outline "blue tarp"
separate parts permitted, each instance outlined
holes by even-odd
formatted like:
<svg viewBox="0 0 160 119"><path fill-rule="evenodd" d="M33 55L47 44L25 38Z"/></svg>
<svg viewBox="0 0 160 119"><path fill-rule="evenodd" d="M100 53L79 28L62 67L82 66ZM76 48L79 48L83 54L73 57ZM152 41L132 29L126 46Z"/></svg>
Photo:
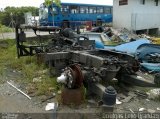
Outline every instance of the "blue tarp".
<svg viewBox="0 0 160 119"><path fill-rule="evenodd" d="M116 46L115 49L117 51L126 52L126 53L134 55L135 54L138 47L143 44L150 43L150 41L149 40L144 38L142 38L138 39L138 40L123 44Z"/></svg>
<svg viewBox="0 0 160 119"><path fill-rule="evenodd" d="M160 57L160 45L152 44L143 44L139 46L136 51L136 54L135 54L138 60L140 60L142 62L141 65L143 68L149 71L158 72L160 72L160 59L159 61ZM153 62L154 60L154 64Z"/></svg>
<svg viewBox="0 0 160 119"><path fill-rule="evenodd" d="M160 53L160 45L152 44L144 44L140 45L137 49L135 54L137 58L141 60L143 62L147 62L146 57L147 56L151 55L151 54L155 55L154 54L156 55L156 53L159 57Z"/></svg>
<svg viewBox="0 0 160 119"><path fill-rule="evenodd" d="M141 63L141 66L145 69L149 71L156 72L160 72L160 63Z"/></svg>
<svg viewBox="0 0 160 119"><path fill-rule="evenodd" d="M135 54L138 47L143 44L149 43L151 42L147 39L145 38L141 38L135 41L130 42L115 46L105 46L105 49L112 50L114 50L122 52L126 52L126 53L134 55Z"/></svg>

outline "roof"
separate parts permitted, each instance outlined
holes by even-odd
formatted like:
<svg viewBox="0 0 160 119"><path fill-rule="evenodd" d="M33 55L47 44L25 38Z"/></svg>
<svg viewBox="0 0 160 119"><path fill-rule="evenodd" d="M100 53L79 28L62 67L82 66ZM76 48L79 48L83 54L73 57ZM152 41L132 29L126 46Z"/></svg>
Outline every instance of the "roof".
<svg viewBox="0 0 160 119"><path fill-rule="evenodd" d="M103 5L95 4L91 4L79 3L61 3L63 6L63 4L66 5L77 5L90 6L107 6L112 7L112 5Z"/></svg>
<svg viewBox="0 0 160 119"><path fill-rule="evenodd" d="M111 5L103 5L95 4L91 4L79 3L61 3L61 5L76 5L80 6L78 5L87 6L103 6L114 7ZM42 2L41 6L43 4Z"/></svg>

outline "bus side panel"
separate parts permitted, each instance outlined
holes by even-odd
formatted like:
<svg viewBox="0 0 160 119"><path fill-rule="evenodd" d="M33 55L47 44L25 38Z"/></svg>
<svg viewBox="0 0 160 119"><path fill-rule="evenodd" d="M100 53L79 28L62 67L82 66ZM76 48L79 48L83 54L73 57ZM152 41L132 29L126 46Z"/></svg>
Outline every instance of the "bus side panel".
<svg viewBox="0 0 160 119"><path fill-rule="evenodd" d="M62 27L63 20L64 21L68 21L70 25L70 27L74 27L79 26L85 24L85 21L92 21L93 25L94 23L95 25L97 20L102 20L102 22L112 22L112 14L96 13L70 13L70 11L66 12L67 13L62 13L61 10L62 9L57 7L56 10L57 8L57 14L51 15L52 14L48 13L48 24L49 26L53 26L53 22L55 26L59 26Z"/></svg>

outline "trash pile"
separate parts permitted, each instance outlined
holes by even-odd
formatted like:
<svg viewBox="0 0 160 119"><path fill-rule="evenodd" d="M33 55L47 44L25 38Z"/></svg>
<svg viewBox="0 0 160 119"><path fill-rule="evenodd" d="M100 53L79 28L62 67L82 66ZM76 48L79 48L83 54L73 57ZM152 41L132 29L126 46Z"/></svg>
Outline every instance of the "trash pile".
<svg viewBox="0 0 160 119"><path fill-rule="evenodd" d="M111 29L113 36L111 38L112 41L116 41L117 40L121 42L125 42L136 41L134 40L139 39L139 37L130 31L125 28L121 29L115 29L111 28Z"/></svg>
<svg viewBox="0 0 160 119"><path fill-rule="evenodd" d="M121 29L114 29L110 27L105 27L107 28L103 28L103 33L108 36L110 41L115 42L117 42L117 45L113 47L111 47L107 45L106 44L105 49L109 49L111 50L118 51L132 55L136 57L141 65L141 67L142 71L146 71L149 73L156 73L160 72L160 46L157 44L152 44L152 40L152 38L145 34L137 35L126 29L125 28ZM153 42L154 41L160 42L159 41L157 38L156 40L154 38Z"/></svg>
<svg viewBox="0 0 160 119"><path fill-rule="evenodd" d="M103 32L103 34L107 35L110 41L117 42L121 44L108 49L107 45L102 49L98 49L96 40L90 40L89 38L82 35L76 34L70 29L65 29L41 27L37 28L34 27L34 30L39 30L52 32L50 42L44 45L36 46L25 46L23 42L25 41L22 36L25 36L21 27L16 29L17 40L16 38L17 44L18 55L21 56L34 55L35 53L38 57L42 57L43 61L47 65L49 69L55 69L54 74L51 70L50 73L57 77L57 82L64 85L64 89L62 89L62 102L65 104L71 103L78 104L82 103L85 92L83 89L84 86L88 93L95 94L98 96L102 106L114 107L115 103L120 104L128 101L136 96L133 94L129 94L129 97L122 100L117 98L116 100L117 92L114 87L110 86L110 82L111 82L115 79L122 82L128 82L134 84L154 86L160 83L159 73L160 73L160 45L151 44L150 40L148 40L146 36L142 38L130 32L126 29L117 30L110 28L103 29L102 27L97 27L99 28L93 30L93 32ZM143 75L139 75L138 72L154 73L154 81L146 80ZM47 105L46 110L49 110L55 108L55 104L53 103ZM34 79L34 81L40 81L40 79ZM37 37L40 38L40 36Z"/></svg>

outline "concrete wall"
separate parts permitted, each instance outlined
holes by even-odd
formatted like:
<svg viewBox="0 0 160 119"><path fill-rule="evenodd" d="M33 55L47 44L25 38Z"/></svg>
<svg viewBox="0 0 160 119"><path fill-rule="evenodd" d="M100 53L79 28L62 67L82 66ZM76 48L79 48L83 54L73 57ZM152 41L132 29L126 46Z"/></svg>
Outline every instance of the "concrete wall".
<svg viewBox="0 0 160 119"><path fill-rule="evenodd" d="M130 30L139 30L146 29L159 28L160 26L160 0L159 0L158 5L159 6L156 6L154 0L146 0L144 5L142 4L140 4L140 0L128 0L128 5L125 5L119 6L119 0L114 0L113 5L113 27L118 28L122 28L124 27Z"/></svg>
<svg viewBox="0 0 160 119"><path fill-rule="evenodd" d="M125 5L119 6L119 0L114 0L113 3L113 27L118 28L122 28L124 27L128 29L131 29L131 17L132 7L129 5L133 4L133 5L135 4L134 0L133 1L129 0L128 3L128 5Z"/></svg>

